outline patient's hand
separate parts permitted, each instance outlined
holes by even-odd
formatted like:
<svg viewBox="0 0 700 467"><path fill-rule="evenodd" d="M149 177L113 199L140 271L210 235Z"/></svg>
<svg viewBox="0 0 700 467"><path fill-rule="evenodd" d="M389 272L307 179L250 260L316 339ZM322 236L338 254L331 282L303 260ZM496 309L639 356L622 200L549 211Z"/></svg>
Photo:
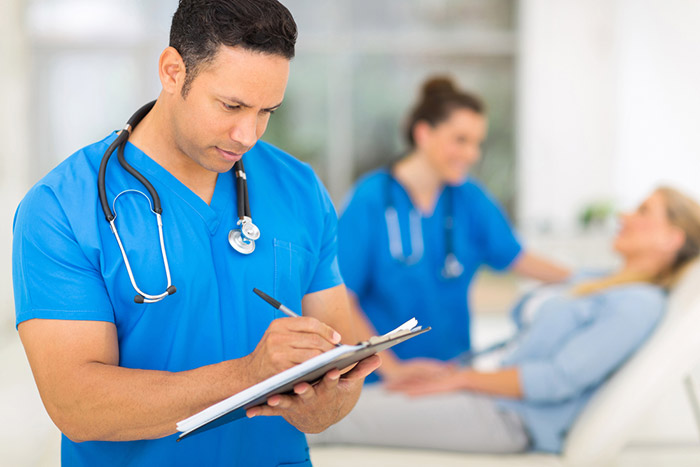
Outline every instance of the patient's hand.
<svg viewBox="0 0 700 467"><path fill-rule="evenodd" d="M421 358L415 358L401 361L397 360L394 365L384 369L382 377L386 385L390 389L395 386L408 385L424 381L430 381L450 374L454 372L456 368L454 364L435 359Z"/></svg>

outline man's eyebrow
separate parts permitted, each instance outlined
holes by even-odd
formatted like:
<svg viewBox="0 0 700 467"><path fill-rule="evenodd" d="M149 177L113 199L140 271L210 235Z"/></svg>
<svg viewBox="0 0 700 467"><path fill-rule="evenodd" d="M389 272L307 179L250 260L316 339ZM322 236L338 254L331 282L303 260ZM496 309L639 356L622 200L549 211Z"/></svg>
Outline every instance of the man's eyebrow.
<svg viewBox="0 0 700 467"><path fill-rule="evenodd" d="M240 106L244 108L250 108L253 106L251 105L246 103L240 99L233 97L224 97L223 99L229 102ZM272 111L278 109L282 104L282 102L279 103L271 107L262 109L264 111Z"/></svg>
<svg viewBox="0 0 700 467"><path fill-rule="evenodd" d="M282 103L282 102L279 103L271 107L262 110L267 111L273 111L281 107Z"/></svg>

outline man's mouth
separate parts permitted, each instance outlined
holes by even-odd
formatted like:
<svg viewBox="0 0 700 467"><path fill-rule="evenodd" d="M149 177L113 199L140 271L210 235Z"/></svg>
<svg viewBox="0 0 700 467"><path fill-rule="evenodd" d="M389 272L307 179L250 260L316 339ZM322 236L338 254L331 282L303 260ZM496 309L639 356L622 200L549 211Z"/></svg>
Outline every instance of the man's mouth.
<svg viewBox="0 0 700 467"><path fill-rule="evenodd" d="M225 159L236 162L236 161L240 160L243 154L231 151L229 151L216 147L217 150Z"/></svg>

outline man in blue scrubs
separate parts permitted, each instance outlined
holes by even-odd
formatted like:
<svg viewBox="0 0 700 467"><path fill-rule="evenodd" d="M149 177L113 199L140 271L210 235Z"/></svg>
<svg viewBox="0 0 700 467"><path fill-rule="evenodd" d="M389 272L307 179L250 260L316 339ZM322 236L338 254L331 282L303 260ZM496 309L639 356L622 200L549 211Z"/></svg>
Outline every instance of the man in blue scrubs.
<svg viewBox="0 0 700 467"><path fill-rule="evenodd" d="M285 369L333 347L340 340L352 342L346 293L338 271L336 256L336 215L328 195L310 167L260 140L271 114L282 103L296 37L296 26L289 12L275 0L181 0L172 22L170 45L161 55L158 70L163 89L154 107L133 130L123 157L150 181L161 198L164 244L176 293L156 303L138 303L121 252L99 205L97 183L100 161L116 133L73 154L34 186L19 205L14 224L13 263L17 326L46 409L63 434L62 459L63 465L310 465L304 432L319 432L344 417L356 402L364 377L379 366L378 357L370 357L342 376L333 370L318 385L298 384L292 396L272 396L265 405L250 409L246 418L175 443L176 422ZM148 191L112 157L106 168L106 192L136 283L145 293L158 294L166 288L167 279ZM252 255L244 255L229 247L227 236L238 220L233 164L242 158L245 162L251 213L262 234ZM251 292L257 286L304 315L298 318L285 318Z"/></svg>

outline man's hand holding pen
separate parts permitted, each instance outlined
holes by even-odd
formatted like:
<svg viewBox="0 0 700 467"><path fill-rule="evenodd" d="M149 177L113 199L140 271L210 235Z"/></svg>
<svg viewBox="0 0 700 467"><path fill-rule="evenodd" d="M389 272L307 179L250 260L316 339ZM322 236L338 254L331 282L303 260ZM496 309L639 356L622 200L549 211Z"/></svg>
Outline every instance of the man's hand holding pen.
<svg viewBox="0 0 700 467"><path fill-rule="evenodd" d="M301 383L294 386L294 393L289 395L274 395L267 400L267 404L251 408L246 412L249 418L257 416L281 416L302 432L317 433L344 417L356 403L365 377L380 366L381 362L379 356L374 355L359 362L355 367L343 374L338 370L331 370L317 384ZM300 316L276 300L258 289L254 289L255 293L271 305L290 317L273 320L255 350L250 356L250 368L261 380L285 370L340 345L341 337L336 330L314 318Z"/></svg>
<svg viewBox="0 0 700 467"><path fill-rule="evenodd" d="M341 340L340 334L331 327L312 317L299 317L295 318L280 318L272 321L253 352L249 356L249 368L257 383L331 349Z"/></svg>

